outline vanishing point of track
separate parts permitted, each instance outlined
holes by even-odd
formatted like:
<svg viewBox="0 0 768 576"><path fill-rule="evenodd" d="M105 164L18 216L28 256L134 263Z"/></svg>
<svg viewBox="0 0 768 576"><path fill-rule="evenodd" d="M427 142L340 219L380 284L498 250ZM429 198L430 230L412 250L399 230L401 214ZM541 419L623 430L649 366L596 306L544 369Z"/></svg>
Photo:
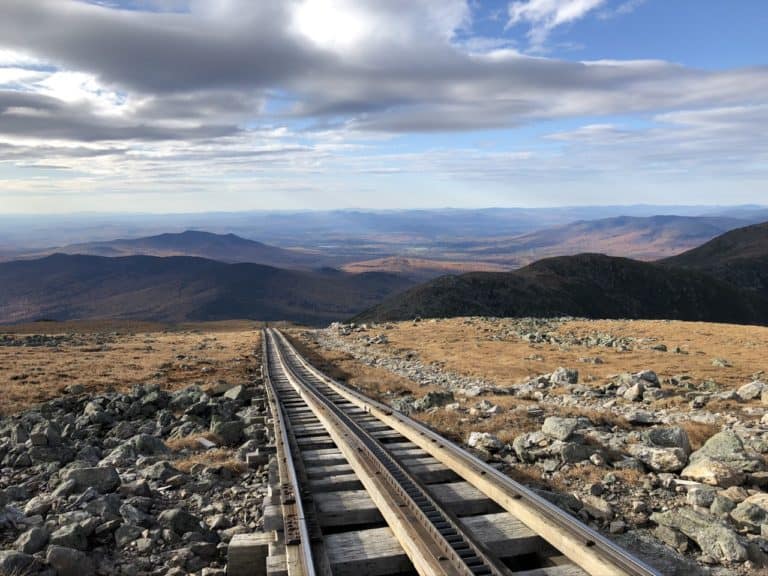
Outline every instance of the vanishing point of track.
<svg viewBox="0 0 768 576"><path fill-rule="evenodd" d="M263 338L264 371L273 418L279 472L284 572L290 575L370 574L566 576L647 576L659 574L604 537L486 463L421 424L330 379L308 363L278 330L266 329Z"/></svg>

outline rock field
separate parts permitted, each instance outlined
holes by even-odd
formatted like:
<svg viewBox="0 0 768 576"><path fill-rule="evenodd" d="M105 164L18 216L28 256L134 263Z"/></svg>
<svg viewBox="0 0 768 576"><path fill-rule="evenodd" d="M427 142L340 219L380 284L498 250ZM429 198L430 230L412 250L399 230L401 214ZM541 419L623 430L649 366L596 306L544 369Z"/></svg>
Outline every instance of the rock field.
<svg viewBox="0 0 768 576"><path fill-rule="evenodd" d="M266 464L246 466L245 459L265 442L265 410L260 383L255 378L251 385L222 386L204 393L197 385L169 393L156 385L136 386L130 391L99 394L87 393L82 385L69 386L67 393L36 408L0 419L0 574L7 576L21 574L55 576L225 574L227 542L236 534L254 531L261 524L260 505L266 491Z"/></svg>
<svg viewBox="0 0 768 576"><path fill-rule="evenodd" d="M552 350L567 351L578 362L514 382L447 369L450 358L422 361L427 352L400 346L410 323L364 326L335 324L327 329L297 333L300 342L318 354L343 354L349 383L355 385L353 362L407 379L415 385L409 390L378 390L379 398L457 439L586 522L653 561L666 574L752 574L768 564L768 385L760 372L731 388L687 375L660 375L650 365L600 378L583 374L615 356L641 350L658 355L687 355L689 351L664 344L661 338L618 336L598 332L585 336L565 335L561 327L570 320L507 320L471 318L461 321L485 327L480 332L486 341L523 343L530 353L523 360L536 363ZM417 322L421 331L437 330L434 321ZM714 357L710 366L722 369L730 362Z"/></svg>

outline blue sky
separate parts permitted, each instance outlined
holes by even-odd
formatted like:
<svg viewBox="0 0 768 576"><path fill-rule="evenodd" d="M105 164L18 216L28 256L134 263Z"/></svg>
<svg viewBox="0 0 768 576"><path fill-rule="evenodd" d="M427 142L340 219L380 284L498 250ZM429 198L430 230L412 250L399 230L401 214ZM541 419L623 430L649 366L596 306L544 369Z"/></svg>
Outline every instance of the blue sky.
<svg viewBox="0 0 768 576"><path fill-rule="evenodd" d="M4 0L0 6L0 214L96 211L165 212L285 208L367 207L372 208L526 206L593 204L768 203L768 62L768 6L757 0L732 2L677 0L283 0L133 0L129 1Z"/></svg>

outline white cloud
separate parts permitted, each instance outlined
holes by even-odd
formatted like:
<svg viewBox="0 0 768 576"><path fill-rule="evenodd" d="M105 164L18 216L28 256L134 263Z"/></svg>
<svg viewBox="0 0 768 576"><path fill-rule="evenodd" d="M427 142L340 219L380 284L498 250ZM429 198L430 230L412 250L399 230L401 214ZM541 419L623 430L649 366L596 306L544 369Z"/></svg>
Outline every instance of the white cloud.
<svg viewBox="0 0 768 576"><path fill-rule="evenodd" d="M527 23L531 26L528 35L531 45L535 49L541 49L551 32L558 27L579 20L592 11L605 4L606 0L517 0L510 3L508 7L509 20L508 27L520 23Z"/></svg>

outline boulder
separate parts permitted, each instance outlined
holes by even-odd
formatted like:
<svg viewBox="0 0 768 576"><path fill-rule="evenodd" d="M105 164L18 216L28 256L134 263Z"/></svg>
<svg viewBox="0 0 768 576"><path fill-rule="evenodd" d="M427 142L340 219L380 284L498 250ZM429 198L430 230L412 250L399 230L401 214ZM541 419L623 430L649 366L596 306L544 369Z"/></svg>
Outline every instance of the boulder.
<svg viewBox="0 0 768 576"><path fill-rule="evenodd" d="M631 401L642 401L643 395L645 389L645 385L643 381L638 378L623 394L624 399Z"/></svg>
<svg viewBox="0 0 768 576"><path fill-rule="evenodd" d="M662 526L677 530L698 544L704 554L721 563L745 562L748 558L748 551L746 545L738 535L724 524L707 515L697 512L690 508L681 508L674 510L651 514L651 520Z"/></svg>
<svg viewBox="0 0 768 576"><path fill-rule="evenodd" d="M643 433L643 440L648 444L655 447L668 448L680 448L688 456L691 452L691 448L687 432L681 427L676 426L674 427L655 427Z"/></svg>
<svg viewBox="0 0 768 576"><path fill-rule="evenodd" d="M132 439L133 444L138 454L143 455L154 455L167 453L169 450L163 440L155 436L147 434L139 434Z"/></svg>
<svg viewBox="0 0 768 576"><path fill-rule="evenodd" d="M578 420L575 418L565 418L552 416L545 419L541 429L542 432L547 435L558 440L564 441L568 439L578 427Z"/></svg>
<svg viewBox="0 0 768 576"><path fill-rule="evenodd" d="M115 491L120 485L121 480L117 470L113 467L88 467L84 468L75 468L66 471L63 476L63 481L72 480L76 483L76 490L83 491L89 487L92 487L101 493L107 493Z"/></svg>
<svg viewBox="0 0 768 576"><path fill-rule="evenodd" d="M242 443L244 436L243 432L245 427L243 420L236 419L238 420L221 421L217 421L212 424L210 429L212 433L221 438L223 444L227 446L237 446Z"/></svg>
<svg viewBox="0 0 768 576"><path fill-rule="evenodd" d="M5 551L0 551L0 574L6 574L10 576L26 574L32 571L36 563L35 559L32 555L20 552L7 550Z"/></svg>
<svg viewBox="0 0 768 576"><path fill-rule="evenodd" d="M171 478L182 473L167 461L160 461L142 470L141 472L144 477L153 480L161 482L165 482Z"/></svg>
<svg viewBox="0 0 768 576"><path fill-rule="evenodd" d="M761 396L763 391L766 387L765 383L757 380L742 386L736 390L736 393L739 398L746 401L755 399Z"/></svg>
<svg viewBox="0 0 768 576"><path fill-rule="evenodd" d="M251 398L251 394L249 389L242 385L238 385L233 387L229 389L223 394L224 398L231 400L238 403L243 403Z"/></svg>
<svg viewBox="0 0 768 576"><path fill-rule="evenodd" d="M761 525L768 525L768 494L764 493L757 493L747 498L740 503L729 513L735 522L755 533L760 533L761 529Z"/></svg>
<svg viewBox="0 0 768 576"><path fill-rule="evenodd" d="M487 432L481 432L473 431L468 438L467 443L470 447L483 451L492 453L500 451L505 445L495 436Z"/></svg>
<svg viewBox="0 0 768 576"><path fill-rule="evenodd" d="M180 508L166 510L159 515L158 520L162 526L171 530L177 534L182 535L189 532L201 532L201 522L197 517Z"/></svg>
<svg viewBox="0 0 768 576"><path fill-rule="evenodd" d="M688 459L686 453L680 448L660 448L638 444L628 446L628 453L641 461L652 470L656 472L678 472L686 466Z"/></svg>
<svg viewBox="0 0 768 576"><path fill-rule="evenodd" d="M572 384L578 383L579 374L578 370L559 367L553 372L551 374L549 379L551 384L556 386Z"/></svg>
<svg viewBox="0 0 768 576"><path fill-rule="evenodd" d="M34 554L42 550L48 542L49 534L45 528L35 527L21 534L14 543L14 547L19 551L25 554Z"/></svg>
<svg viewBox="0 0 768 576"><path fill-rule="evenodd" d="M71 548L79 550L88 550L88 541L86 532L79 523L66 524L55 531L51 534L49 540L50 544L67 548Z"/></svg>
<svg viewBox="0 0 768 576"><path fill-rule="evenodd" d="M448 391L430 391L422 397L412 402L412 409L415 411L424 411L434 407L441 407L454 401L454 396L452 392Z"/></svg>
<svg viewBox="0 0 768 576"><path fill-rule="evenodd" d="M705 457L690 462L682 471L681 476L685 479L693 480L714 486L728 487L740 485L744 480L744 474L732 468L720 461Z"/></svg>
<svg viewBox="0 0 768 576"><path fill-rule="evenodd" d="M755 472L764 469L764 462L758 455L747 452L742 441L737 434L729 430L725 430L710 437L701 449L691 454L690 459L692 463L704 458L718 461L739 472Z"/></svg>
<svg viewBox="0 0 768 576"><path fill-rule="evenodd" d="M46 556L46 561L55 571L57 576L93 576L95 573L94 563L88 556L81 551L56 545L53 545L48 548Z"/></svg>

